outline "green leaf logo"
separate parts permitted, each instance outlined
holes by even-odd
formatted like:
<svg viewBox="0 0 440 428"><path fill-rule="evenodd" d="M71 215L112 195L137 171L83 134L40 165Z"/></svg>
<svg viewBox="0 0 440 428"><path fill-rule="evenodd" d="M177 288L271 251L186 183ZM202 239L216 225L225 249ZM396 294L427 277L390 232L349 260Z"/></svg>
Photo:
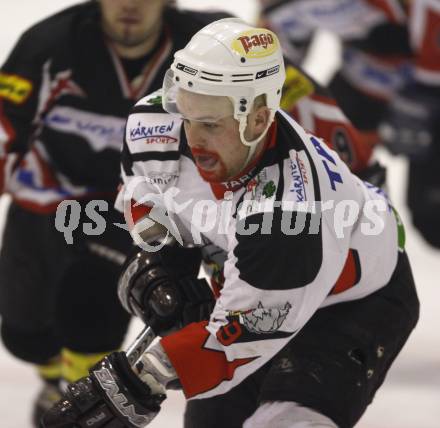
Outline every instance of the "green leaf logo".
<svg viewBox="0 0 440 428"><path fill-rule="evenodd" d="M275 192L276 191L276 187L273 181L272 180L265 184L265 185L263 189L263 194L266 198L270 198Z"/></svg>
<svg viewBox="0 0 440 428"><path fill-rule="evenodd" d="M159 94L158 96L148 99L147 98L147 103L150 105L162 105L162 98Z"/></svg>

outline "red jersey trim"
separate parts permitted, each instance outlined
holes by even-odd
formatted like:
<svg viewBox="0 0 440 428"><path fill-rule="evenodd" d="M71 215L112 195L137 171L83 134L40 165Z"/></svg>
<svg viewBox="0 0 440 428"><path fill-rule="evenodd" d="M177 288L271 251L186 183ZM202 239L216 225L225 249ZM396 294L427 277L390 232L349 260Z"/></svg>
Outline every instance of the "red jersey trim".
<svg viewBox="0 0 440 428"><path fill-rule="evenodd" d="M136 201L132 199L131 202L131 215L133 223L134 224L135 224L141 219L150 213L152 209L152 207L137 203Z"/></svg>
<svg viewBox="0 0 440 428"><path fill-rule="evenodd" d="M151 82L170 54L172 50L173 44L169 30L165 26L165 39L159 49L151 59L147 63L139 76L142 78L142 82L135 87L129 80L119 57L111 41L109 40L105 40L107 45L119 80L120 86L125 97L135 100L138 100L151 84Z"/></svg>
<svg viewBox="0 0 440 428"><path fill-rule="evenodd" d="M39 214L53 214L57 209L60 203L66 200L74 200L78 201L99 199L103 199L107 200L116 198L114 193L100 193L88 194L83 196L79 196L61 199L50 203L44 204L40 204L34 201L20 198L13 194L9 192L6 193L10 193L14 202L15 203L26 210Z"/></svg>
<svg viewBox="0 0 440 428"><path fill-rule="evenodd" d="M426 22L424 29L423 36L421 40L421 45L419 49L419 53L416 59L416 66L420 68L428 70L432 72L436 72L440 74L440 44L439 40L440 34L440 14L428 9L426 12Z"/></svg>
<svg viewBox="0 0 440 428"><path fill-rule="evenodd" d="M367 0L370 4L378 9L382 10L390 21L394 23L403 23L405 20L405 11L402 7L397 0Z"/></svg>
<svg viewBox="0 0 440 428"><path fill-rule="evenodd" d="M237 359L233 361L227 361L225 352L204 348L210 334L206 329L208 322L203 322L190 324L177 332L162 338L161 343L173 366L176 371L184 391L186 397L190 398L213 389L226 380L232 380L236 369L254 360L256 358L249 358Z"/></svg>
<svg viewBox="0 0 440 428"><path fill-rule="evenodd" d="M348 253L346 261L343 269L335 285L331 291L330 295L338 294L343 292L351 288L356 285L360 281L361 275L361 268L358 251L350 249Z"/></svg>

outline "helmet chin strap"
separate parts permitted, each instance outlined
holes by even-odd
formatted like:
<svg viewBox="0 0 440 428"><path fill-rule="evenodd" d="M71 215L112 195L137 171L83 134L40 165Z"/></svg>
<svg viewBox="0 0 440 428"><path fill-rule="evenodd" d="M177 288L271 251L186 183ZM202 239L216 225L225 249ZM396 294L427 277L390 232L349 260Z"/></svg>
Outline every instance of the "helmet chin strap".
<svg viewBox="0 0 440 428"><path fill-rule="evenodd" d="M264 131L255 139L251 141L247 141L244 135L247 125L247 116L240 116L239 123L239 132L241 143L249 148L248 156L247 157L242 168L242 170L246 168L252 159L257 147L259 142L266 136L268 130L271 125L275 114L271 110L271 114L269 118L268 123Z"/></svg>

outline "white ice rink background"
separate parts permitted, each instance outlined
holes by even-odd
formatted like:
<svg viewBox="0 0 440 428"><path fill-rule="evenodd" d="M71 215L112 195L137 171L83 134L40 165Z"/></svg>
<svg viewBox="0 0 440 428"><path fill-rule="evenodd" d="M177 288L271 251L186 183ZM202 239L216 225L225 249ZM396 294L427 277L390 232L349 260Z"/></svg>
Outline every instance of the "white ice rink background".
<svg viewBox="0 0 440 428"><path fill-rule="evenodd" d="M407 232L407 246L421 302L421 318L415 331L390 371L381 389L357 426L361 428L440 428L440 252L429 247L411 225L408 211L405 206L404 197L407 178L407 166L404 159L392 157L381 151L378 155L388 167L388 175L391 198L397 207L405 223ZM0 344L0 428L31 428L29 418L32 400L39 387L39 382L31 366L22 363L11 357ZM74 0L0 0L0 61L2 63L21 32L39 19L74 3ZM257 6L254 0L181 0L180 4L194 8L222 7L251 22L257 17ZM181 428L184 402L182 394L171 392L159 416L149 425L153 428ZM308 59L307 69L318 78L324 78L330 63L334 63L335 42L330 37L322 37L323 43L327 44ZM130 330L128 341L142 328L140 322L134 322ZM6 202L5 197L0 202L0 222L4 217Z"/></svg>

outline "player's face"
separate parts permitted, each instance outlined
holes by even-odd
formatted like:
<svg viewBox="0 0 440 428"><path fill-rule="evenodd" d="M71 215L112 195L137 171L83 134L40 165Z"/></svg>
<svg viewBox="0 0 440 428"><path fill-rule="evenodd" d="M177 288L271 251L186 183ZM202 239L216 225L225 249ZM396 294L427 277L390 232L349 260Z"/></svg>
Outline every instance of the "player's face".
<svg viewBox="0 0 440 428"><path fill-rule="evenodd" d="M238 121L233 118L233 106L231 101L228 97L202 95L179 89L177 96L177 106L184 119L184 127L188 142L200 174L208 182L224 182L236 177L243 171L249 151L249 147L243 144L240 137ZM269 122L270 112L265 105L252 110L247 119L247 125L244 135L245 139L249 141L254 140L266 130ZM262 139L258 145L253 157L257 157L264 148L266 138Z"/></svg>
<svg viewBox="0 0 440 428"><path fill-rule="evenodd" d="M166 0L99 0L101 6L103 27L105 32L113 41L126 47L133 47L141 44L147 40L153 35L160 31L162 19L163 10Z"/></svg>
<svg viewBox="0 0 440 428"><path fill-rule="evenodd" d="M238 121L234 119L232 102L226 97L207 96L179 90L177 100L178 108L184 118L184 128L188 143L200 174L208 182L224 182L238 175L242 170L248 154L249 148L240 142Z"/></svg>

